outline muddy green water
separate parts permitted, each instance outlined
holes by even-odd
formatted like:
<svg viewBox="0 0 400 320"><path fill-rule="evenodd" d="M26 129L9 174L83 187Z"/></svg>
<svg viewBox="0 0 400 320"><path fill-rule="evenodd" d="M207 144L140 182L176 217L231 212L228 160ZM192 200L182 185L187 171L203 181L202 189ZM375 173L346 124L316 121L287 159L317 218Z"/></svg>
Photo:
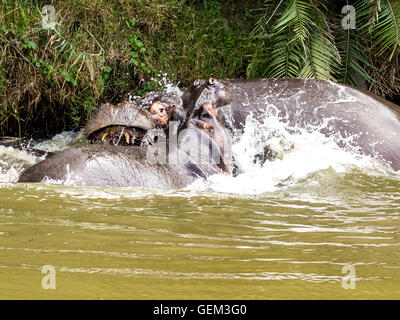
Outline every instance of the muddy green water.
<svg viewBox="0 0 400 320"><path fill-rule="evenodd" d="M315 174L294 186L261 195L243 196L213 192L143 190L132 188L79 187L45 184L26 184L0 183L0 298L7 299L360 299L400 298L400 179L395 175L377 176L365 174L356 170L341 174L333 173L328 170ZM54 266L56 289L42 289L42 267L46 265ZM350 278L350 273L342 273L344 265L354 271L355 278ZM355 284L355 289L345 289L346 285Z"/></svg>

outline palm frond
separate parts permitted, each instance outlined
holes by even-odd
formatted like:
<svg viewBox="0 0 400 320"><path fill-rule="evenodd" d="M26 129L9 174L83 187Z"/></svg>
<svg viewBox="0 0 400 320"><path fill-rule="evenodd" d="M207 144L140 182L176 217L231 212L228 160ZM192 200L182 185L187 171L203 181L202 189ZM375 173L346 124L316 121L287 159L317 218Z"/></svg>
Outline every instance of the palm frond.
<svg viewBox="0 0 400 320"><path fill-rule="evenodd" d="M290 0L285 9L273 28L274 48L271 55L272 65L269 74L276 77L305 77L327 79L333 79L333 74L339 62L340 58L338 51L333 41L332 33L328 24L327 19L320 7L309 1L295 0ZM320 6L324 7L324 1L319 1Z"/></svg>
<svg viewBox="0 0 400 320"><path fill-rule="evenodd" d="M325 31L325 34L321 33L316 29L311 35L307 49L307 53L304 66L300 73L299 77L310 78L315 78L329 80L335 80L333 74L336 72L340 62L340 56L338 51L330 36Z"/></svg>
<svg viewBox="0 0 400 320"><path fill-rule="evenodd" d="M279 10L282 10L282 4L285 0L265 0L265 7L257 10L264 12L260 17L256 23L254 28L250 36L261 38L268 38L271 31L271 22L275 20L278 14Z"/></svg>
<svg viewBox="0 0 400 320"><path fill-rule="evenodd" d="M323 15L317 7L313 4L308 1L298 0L290 0L285 10L280 18L274 27L275 32L289 27L293 27L294 35L292 41L299 41L303 43L310 35L310 30L316 26L316 22L321 19Z"/></svg>
<svg viewBox="0 0 400 320"><path fill-rule="evenodd" d="M299 75L302 62L302 46L298 43L291 41L293 32L290 30L287 32L281 32L273 36L271 40L271 44L273 49L269 57L270 63L265 75L267 77L287 78L288 77L298 77Z"/></svg>
<svg viewBox="0 0 400 320"><path fill-rule="evenodd" d="M387 54L389 60L400 53L400 1L396 0L383 0L372 2L366 0L358 1L358 15L361 19L363 23L362 24L361 30L367 30L370 35L373 42L373 48L379 56L380 55Z"/></svg>
<svg viewBox="0 0 400 320"><path fill-rule="evenodd" d="M356 29L344 29L340 23L343 17L337 9L343 4L353 3L350 1L340 1L340 5L326 0L267 0L264 14L260 19L254 29L253 34L260 43L260 47L255 54L247 73L255 77L300 77L328 79L354 85L369 85L371 91L389 95L393 95L400 91L398 61L400 61L400 0L355 0L354 5L356 9Z"/></svg>
<svg viewBox="0 0 400 320"><path fill-rule="evenodd" d="M364 79L369 82L373 82L373 79L366 70L366 67L373 67L368 58L366 51L365 39L362 38L362 33L356 31L350 28L346 29L342 27L339 21L342 17L338 16L335 24L337 27L335 30L335 42L339 52L341 59L336 77L339 82L354 85L360 85L357 80L356 74L359 74ZM368 21L375 16L375 11L365 10L361 7L356 6L357 17L357 21L360 22L367 20Z"/></svg>
<svg viewBox="0 0 400 320"><path fill-rule="evenodd" d="M400 4L398 0L382 0L381 5L383 9L377 18L379 19L374 28L374 34L376 41L376 45L381 49L377 52L380 55L386 52L390 52L389 59L390 61L396 52L398 53L400 48Z"/></svg>

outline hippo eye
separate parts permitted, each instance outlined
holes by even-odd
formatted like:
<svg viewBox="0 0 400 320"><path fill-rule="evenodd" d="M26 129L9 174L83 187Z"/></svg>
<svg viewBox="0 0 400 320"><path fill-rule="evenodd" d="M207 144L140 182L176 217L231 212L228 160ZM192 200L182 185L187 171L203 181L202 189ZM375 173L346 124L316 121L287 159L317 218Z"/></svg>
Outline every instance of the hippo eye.
<svg viewBox="0 0 400 320"><path fill-rule="evenodd" d="M162 113L166 110L164 108L160 108L159 111L161 113Z"/></svg>

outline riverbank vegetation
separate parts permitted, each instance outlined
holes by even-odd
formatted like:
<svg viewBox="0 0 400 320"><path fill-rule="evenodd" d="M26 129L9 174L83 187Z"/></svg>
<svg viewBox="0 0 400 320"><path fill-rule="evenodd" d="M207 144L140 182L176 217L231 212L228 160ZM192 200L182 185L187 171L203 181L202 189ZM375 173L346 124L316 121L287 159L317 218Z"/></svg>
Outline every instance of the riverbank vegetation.
<svg viewBox="0 0 400 320"><path fill-rule="evenodd" d="M41 1L19 0L2 0L0 7L0 135L50 135L65 129L78 129L84 124L93 109L105 101L117 102L125 99L130 95L142 95L157 88L158 80L166 75L172 82L186 85L195 79L213 76L218 78L303 77L321 78L360 86L396 102L400 94L399 74L400 32L400 3L396 0L359 0L353 3L349 1L303 0L246 0L242 1L226 0L121 0L117 1L95 0L52 0ZM355 29L344 29L342 23L347 13L342 13L343 6L350 4L355 6ZM55 8L55 20L50 19L51 12L42 8L49 4Z"/></svg>

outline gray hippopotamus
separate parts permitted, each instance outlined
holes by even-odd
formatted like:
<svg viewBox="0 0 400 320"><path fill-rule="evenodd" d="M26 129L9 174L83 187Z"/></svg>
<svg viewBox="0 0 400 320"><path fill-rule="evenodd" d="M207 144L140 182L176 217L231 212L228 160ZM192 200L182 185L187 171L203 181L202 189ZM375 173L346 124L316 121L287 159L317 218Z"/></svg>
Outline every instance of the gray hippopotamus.
<svg viewBox="0 0 400 320"><path fill-rule="evenodd" d="M212 78L208 81L197 81L180 96L156 92L134 103L124 103L118 106L102 105L85 127L86 138L94 144L71 148L56 154L30 168L21 175L20 182L37 182L46 178L88 185L108 185L123 186L130 185L150 187L179 188L187 185L197 179L220 173L231 173L233 167L230 140L226 127L234 132L245 127L247 116L252 115L261 122L267 116L275 116L292 127L318 131L327 136L334 136L340 147L356 147L361 153L381 159L395 170L400 170L400 111L398 106L357 88L322 80L308 79L216 80ZM196 103L199 97L202 102L199 108Z"/></svg>
<svg viewBox="0 0 400 320"><path fill-rule="evenodd" d="M354 87L325 80L311 79L259 79L255 80L230 79L216 81L211 97L207 97L218 109L218 118L233 133L245 128L246 122L250 115L257 120L262 122L267 117L274 116L294 129L298 128L305 129L311 132L316 130L328 137L333 137L340 147L357 151L358 153L378 159L396 171L400 171L400 106L376 96L365 90ZM264 157L267 157L270 150L266 147Z"/></svg>
<svg viewBox="0 0 400 320"><path fill-rule="evenodd" d="M359 88L323 80L311 79L275 79L243 80L236 79L232 80L219 80L229 93L231 102L227 105L218 109L218 113L225 126L232 131L244 128L247 118L250 114L261 122L267 116L274 116L292 128L300 128L312 131L317 130L329 138L333 136L340 147L357 149L359 153L380 159L391 166L395 171L400 170L400 106L396 105Z"/></svg>
<svg viewBox="0 0 400 320"><path fill-rule="evenodd" d="M39 182L47 179L67 183L85 185L135 186L170 188L181 188L200 178L205 178L213 174L231 173L233 168L230 133L219 119L215 108L229 102L221 93L222 88L218 82L211 78L207 81L196 80L179 98L156 94L152 99L146 98L134 103L127 102L114 106L110 104L103 104L88 122L84 129L86 138L93 144L72 147L51 156L23 172L19 178L19 182ZM198 107L196 103L203 90L211 91L209 103Z"/></svg>

